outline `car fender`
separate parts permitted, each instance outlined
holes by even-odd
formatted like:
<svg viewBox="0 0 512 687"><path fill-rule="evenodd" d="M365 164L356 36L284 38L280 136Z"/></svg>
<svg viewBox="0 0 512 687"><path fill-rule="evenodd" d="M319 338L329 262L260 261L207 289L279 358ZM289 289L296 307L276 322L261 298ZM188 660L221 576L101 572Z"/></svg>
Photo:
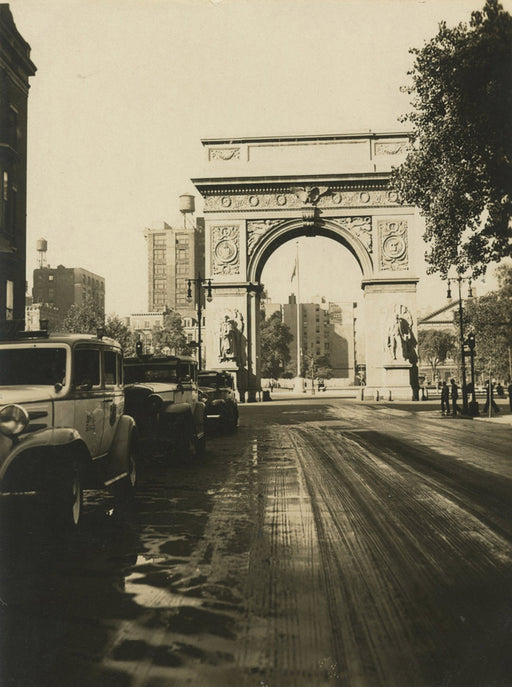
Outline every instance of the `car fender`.
<svg viewBox="0 0 512 687"><path fill-rule="evenodd" d="M102 476L104 483L110 483L119 479L128 474L130 469L129 460L130 451L137 448L137 430L135 420L130 416L126 415L122 415L119 420L111 447L109 452L104 474Z"/></svg>
<svg viewBox="0 0 512 687"><path fill-rule="evenodd" d="M78 460L83 470L83 474L88 480L92 474L92 462L90 453L79 432L71 428L48 428L31 434L14 443L11 451L6 458L0 468L0 492L38 492L51 490L55 477L62 473L66 463Z"/></svg>
<svg viewBox="0 0 512 687"><path fill-rule="evenodd" d="M2 462L0 469L0 480L11 464L25 453L37 451L42 455L54 454L57 450L60 454L63 448L70 446L76 447L80 445L86 450L89 457L90 455L78 431L73 428L46 428L21 437L16 441L12 441L11 450Z"/></svg>
<svg viewBox="0 0 512 687"><path fill-rule="evenodd" d="M184 402L179 403L174 403L166 405L160 410L160 414L177 415L181 415L189 413L192 414L192 408L190 403Z"/></svg>

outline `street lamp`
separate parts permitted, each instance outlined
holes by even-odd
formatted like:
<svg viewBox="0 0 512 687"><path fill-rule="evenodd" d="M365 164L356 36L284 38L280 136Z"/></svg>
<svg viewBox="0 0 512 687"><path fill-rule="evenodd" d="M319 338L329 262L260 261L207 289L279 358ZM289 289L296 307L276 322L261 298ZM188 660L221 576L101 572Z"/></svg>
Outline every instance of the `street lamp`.
<svg viewBox="0 0 512 687"><path fill-rule="evenodd" d="M202 339L201 332L202 310L202 290L206 290L206 300L211 303L212 299L212 290L211 279L204 279L199 272L196 277L188 279L187 301L192 303L192 284L196 284L196 304L198 320L198 340L197 344L198 352L198 367L200 371L202 368L202 358L201 347Z"/></svg>
<svg viewBox="0 0 512 687"><path fill-rule="evenodd" d="M454 279L448 279L447 298L452 299L451 288L451 281L456 281L458 284L458 290L459 328L460 343L461 359L462 383L463 412L466 416L469 414L467 389L466 380L466 370L464 344L463 310L462 303L461 285L463 281L468 281L468 298L472 298L472 283L471 278L466 278L459 275L459 276Z"/></svg>

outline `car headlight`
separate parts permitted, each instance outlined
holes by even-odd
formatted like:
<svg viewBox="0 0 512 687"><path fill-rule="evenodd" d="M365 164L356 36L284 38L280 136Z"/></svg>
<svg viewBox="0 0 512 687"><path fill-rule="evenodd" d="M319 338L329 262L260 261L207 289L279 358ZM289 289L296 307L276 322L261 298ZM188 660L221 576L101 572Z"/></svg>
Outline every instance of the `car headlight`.
<svg viewBox="0 0 512 687"><path fill-rule="evenodd" d="M7 436L18 435L25 429L29 422L29 417L27 411L21 406L12 404L3 407L0 411L0 432Z"/></svg>

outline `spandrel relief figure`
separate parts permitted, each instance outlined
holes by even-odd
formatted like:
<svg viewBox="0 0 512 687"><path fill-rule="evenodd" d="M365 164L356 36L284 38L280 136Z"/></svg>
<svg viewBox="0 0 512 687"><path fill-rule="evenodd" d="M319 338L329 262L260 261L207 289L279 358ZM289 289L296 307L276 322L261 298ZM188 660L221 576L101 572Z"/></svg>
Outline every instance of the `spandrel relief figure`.
<svg viewBox="0 0 512 687"><path fill-rule="evenodd" d="M404 361L415 362L416 357L415 352L416 340L413 331L413 320L409 309L403 305L399 305L394 308L392 321L388 330L386 345L391 358L397 361Z"/></svg>
<svg viewBox="0 0 512 687"><path fill-rule="evenodd" d="M244 328L244 322L242 314L237 310L226 312L220 322L219 333L219 360L222 362L233 362L240 363L241 357L241 339Z"/></svg>

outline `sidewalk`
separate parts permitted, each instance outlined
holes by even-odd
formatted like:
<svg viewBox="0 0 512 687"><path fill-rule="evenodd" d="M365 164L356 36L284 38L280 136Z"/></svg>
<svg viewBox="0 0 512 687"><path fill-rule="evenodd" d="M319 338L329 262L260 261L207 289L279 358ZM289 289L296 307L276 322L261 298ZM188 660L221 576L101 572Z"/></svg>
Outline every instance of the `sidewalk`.
<svg viewBox="0 0 512 687"><path fill-rule="evenodd" d="M414 414L427 412L431 418L442 418L439 399L431 399L424 401L377 401L373 400L361 401L357 390L350 389L335 389L312 393L310 389L303 393L297 393L289 389L274 389L270 395L272 400L276 401L289 400L305 400L331 398L350 400L359 404L382 409L386 408L409 412ZM508 399L500 399L496 401L500 409L499 415L494 412L490 418L481 411L485 402L480 402L480 415L476 417L455 416L459 420L472 420L512 426L512 413L509 409Z"/></svg>

